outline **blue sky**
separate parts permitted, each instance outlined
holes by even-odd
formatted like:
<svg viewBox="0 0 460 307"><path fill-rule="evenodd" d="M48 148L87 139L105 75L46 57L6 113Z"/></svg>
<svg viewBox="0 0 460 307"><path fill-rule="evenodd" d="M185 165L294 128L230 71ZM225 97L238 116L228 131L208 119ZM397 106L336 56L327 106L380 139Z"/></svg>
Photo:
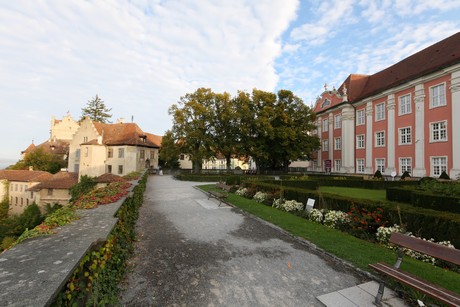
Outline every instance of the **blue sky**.
<svg viewBox="0 0 460 307"><path fill-rule="evenodd" d="M80 117L82 109L91 98L98 94L112 110L113 120L124 118L129 122L132 116L144 131L162 135L172 124L167 109L185 94L195 91L198 87L208 87L217 92L259 89L270 91L290 89L310 106L322 92L324 84L338 87L350 73L372 74L460 30L460 0L416 1L412 0L390 1L352 0L297 1L293 0L171 1L158 0L68 1L51 0L45 1L14 0L1 2L0 7L0 143L0 158L19 159L19 153L33 141L38 145L49 137L51 115L60 118L68 112L76 119Z"/></svg>

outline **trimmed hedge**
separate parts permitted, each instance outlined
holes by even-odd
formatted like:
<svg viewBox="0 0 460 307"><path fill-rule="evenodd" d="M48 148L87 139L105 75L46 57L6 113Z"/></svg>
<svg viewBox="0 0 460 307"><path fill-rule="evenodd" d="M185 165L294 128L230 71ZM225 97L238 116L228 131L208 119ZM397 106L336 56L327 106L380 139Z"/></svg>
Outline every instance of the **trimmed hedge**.
<svg viewBox="0 0 460 307"><path fill-rule="evenodd" d="M412 205L412 206L430 209L440 211L444 211L456 213L460 213L460 198L456 197L434 194L428 191L425 191L407 188L388 188L386 191L386 198L390 201L394 201L407 203Z"/></svg>
<svg viewBox="0 0 460 307"><path fill-rule="evenodd" d="M455 214L412 206L404 203L388 202L378 202L370 200L358 199L327 193L321 193L317 191L287 187L283 187L284 198L301 202L305 204L308 198L315 198L315 208L321 209L338 210L348 212L352 206L360 207L372 211L379 207L384 209L384 217L388 222L389 225L398 224L403 224L407 230L417 235L428 239L432 238L438 241L449 240L456 248L460 247L460 237L456 234L460 233L460 214ZM264 182L251 182L248 186L264 191L269 192L279 191L280 186Z"/></svg>

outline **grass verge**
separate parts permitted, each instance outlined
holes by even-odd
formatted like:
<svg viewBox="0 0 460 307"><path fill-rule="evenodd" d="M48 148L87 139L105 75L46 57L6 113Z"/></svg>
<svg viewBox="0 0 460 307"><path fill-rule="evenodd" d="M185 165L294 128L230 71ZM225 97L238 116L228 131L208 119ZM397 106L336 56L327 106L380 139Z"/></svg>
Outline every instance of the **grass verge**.
<svg viewBox="0 0 460 307"><path fill-rule="evenodd" d="M242 197L230 192L226 201L249 213L265 220L287 231L295 236L308 240L327 252L351 263L361 269L372 272L368 264L379 262L386 262L390 264L394 263L396 259L396 252L388 249L380 245L359 239L348 234L310 221L298 216L258 203L253 200ZM405 256L401 269L460 294L459 274L454 272L442 269L420 261ZM202 185L198 188L207 191L215 188L215 185Z"/></svg>
<svg viewBox="0 0 460 307"><path fill-rule="evenodd" d="M326 186L322 186L318 188L320 192L335 194L342 196L350 197L360 199L365 199L386 202L386 190L374 190L357 188L341 187Z"/></svg>

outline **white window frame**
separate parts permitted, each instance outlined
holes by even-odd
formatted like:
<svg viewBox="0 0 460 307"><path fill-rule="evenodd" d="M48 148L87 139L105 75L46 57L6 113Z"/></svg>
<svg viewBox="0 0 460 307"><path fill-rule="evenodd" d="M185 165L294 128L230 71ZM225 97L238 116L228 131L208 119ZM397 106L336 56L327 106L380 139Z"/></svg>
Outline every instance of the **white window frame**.
<svg viewBox="0 0 460 307"><path fill-rule="evenodd" d="M340 172L342 164L340 159L336 159L335 161L334 159L334 171L336 172Z"/></svg>
<svg viewBox="0 0 460 307"><path fill-rule="evenodd" d="M385 147L385 131L377 131L379 132L375 132L375 147Z"/></svg>
<svg viewBox="0 0 460 307"><path fill-rule="evenodd" d="M357 126L362 125L366 124L365 123L365 109L360 109L362 110L357 110L356 115L356 124Z"/></svg>
<svg viewBox="0 0 460 307"><path fill-rule="evenodd" d="M404 127L398 129L399 141L399 145L408 145L412 144L412 131L411 127Z"/></svg>
<svg viewBox="0 0 460 307"><path fill-rule="evenodd" d="M365 171L365 160L363 159L357 159L356 162L356 173L364 173Z"/></svg>
<svg viewBox="0 0 460 307"><path fill-rule="evenodd" d="M409 114L412 112L411 103L411 94L409 93L410 94L403 95L398 98L399 102L399 115L404 115Z"/></svg>
<svg viewBox="0 0 460 307"><path fill-rule="evenodd" d="M431 176L435 177L436 176L440 176L443 171L445 171L447 174L447 167L448 163L447 156L432 156L431 158L430 156L431 168Z"/></svg>
<svg viewBox="0 0 460 307"><path fill-rule="evenodd" d="M334 129L341 129L342 127L342 116L341 114L334 116Z"/></svg>
<svg viewBox="0 0 460 307"><path fill-rule="evenodd" d="M118 158L124 158L124 148L118 148Z"/></svg>
<svg viewBox="0 0 460 307"><path fill-rule="evenodd" d="M385 120L385 104L383 101L382 103L376 104L375 107L375 121L380 121Z"/></svg>
<svg viewBox="0 0 460 307"><path fill-rule="evenodd" d="M328 119L324 119L323 122L323 132L328 132L329 128L328 130L329 126L329 121Z"/></svg>
<svg viewBox="0 0 460 307"><path fill-rule="evenodd" d="M448 141L448 136L447 131L448 133L447 126L447 120L443 120L445 121L434 122L430 122L430 142L444 142Z"/></svg>
<svg viewBox="0 0 460 307"><path fill-rule="evenodd" d="M430 108L442 107L447 105L446 96L446 83L444 82L439 84L429 87L430 99Z"/></svg>
<svg viewBox="0 0 460 307"><path fill-rule="evenodd" d="M322 142L322 148L324 152L330 151L329 150L329 141L328 139L324 139Z"/></svg>
<svg viewBox="0 0 460 307"><path fill-rule="evenodd" d="M376 158L375 161L376 171L379 170L383 175L385 172L385 159L383 158Z"/></svg>
<svg viewBox="0 0 460 307"><path fill-rule="evenodd" d="M357 135L356 138L356 148L359 149L364 149L365 147L365 135L363 134L359 135Z"/></svg>
<svg viewBox="0 0 460 307"><path fill-rule="evenodd" d="M410 174L412 175L412 158L410 157L403 157L399 158L399 163L400 173L401 175L406 171Z"/></svg>
<svg viewBox="0 0 460 307"><path fill-rule="evenodd" d="M342 149L341 144L341 137L337 137L335 138L334 139L334 150L340 150Z"/></svg>

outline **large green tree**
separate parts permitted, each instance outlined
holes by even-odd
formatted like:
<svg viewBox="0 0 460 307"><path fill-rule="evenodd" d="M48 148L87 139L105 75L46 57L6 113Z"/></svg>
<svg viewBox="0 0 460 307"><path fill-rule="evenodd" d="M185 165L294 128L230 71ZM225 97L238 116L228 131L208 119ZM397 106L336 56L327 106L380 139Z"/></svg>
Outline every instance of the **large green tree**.
<svg viewBox="0 0 460 307"><path fill-rule="evenodd" d="M161 147L159 153L159 163L163 168L176 169L179 167L178 159L181 153L178 145L175 140L172 132L169 129L165 134L162 139Z"/></svg>
<svg viewBox="0 0 460 307"><path fill-rule="evenodd" d="M46 171L54 174L55 173L59 172L61 168L67 167L67 161L60 156L45 152L44 149L39 147L31 152L26 154L23 160L18 161L15 165L9 167L9 169L18 170L25 170L31 167L35 170Z"/></svg>
<svg viewBox="0 0 460 307"><path fill-rule="evenodd" d="M193 165L193 169L198 172L201 168L203 159L208 159L213 156L211 148L209 127L210 117L210 108L215 95L210 89L200 88L193 93L189 93L182 97L178 103L171 106L168 113L173 116L173 123L172 132L181 152L189 155Z"/></svg>
<svg viewBox="0 0 460 307"><path fill-rule="evenodd" d="M230 161L232 156L242 156L251 157L256 163L258 170L286 170L291 162L300 159L309 159L311 153L319 147L319 141L317 137L309 135L314 128L315 115L312 109L305 105L301 99L288 90L281 90L276 93L267 92L255 89L250 93L241 91L233 98L227 93L219 94L203 87L193 93L184 95L179 102L170 108L170 113L173 117L172 137L180 147L180 153L190 154L195 170L201 168L202 160L222 155L226 158L228 168L230 168Z"/></svg>
<svg viewBox="0 0 460 307"><path fill-rule="evenodd" d="M113 116L107 112L109 112L113 109L106 108L104 101L99 98L97 94L95 94L97 95L90 100L89 100L86 107L82 109L82 114L81 119L85 118L87 116L91 118L91 120L98 122L105 123L110 123L109 119Z"/></svg>

